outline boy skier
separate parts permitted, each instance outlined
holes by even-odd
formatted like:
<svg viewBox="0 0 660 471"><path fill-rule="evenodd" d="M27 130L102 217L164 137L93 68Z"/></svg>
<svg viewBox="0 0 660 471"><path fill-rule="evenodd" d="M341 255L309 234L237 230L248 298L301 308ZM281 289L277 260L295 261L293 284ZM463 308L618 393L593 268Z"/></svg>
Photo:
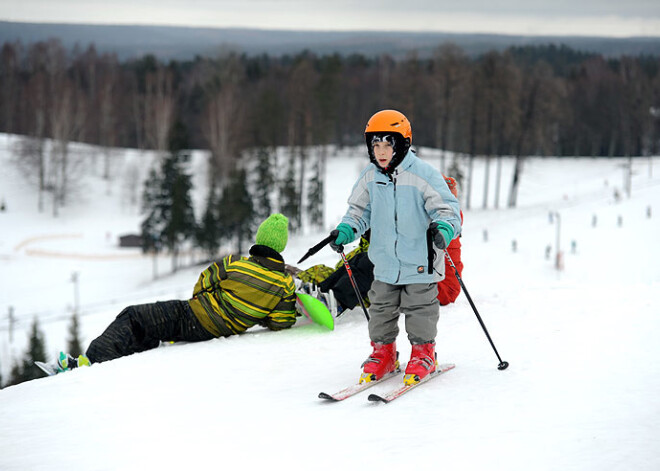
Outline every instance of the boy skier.
<svg viewBox="0 0 660 471"><path fill-rule="evenodd" d="M349 207L336 231L337 235L332 245L337 251L371 228L371 238L368 254L374 265L374 281L369 292L370 307L369 334L373 351L364 363L360 383L379 379L398 367L396 344L399 313L405 313L405 327L412 346L411 357L405 371L404 382L411 385L436 370L435 342L439 312L437 282L443 279L445 267L443 250L460 234L461 224L459 203L448 187L441 173L418 158L410 148L412 137L411 122L401 113L394 110L382 110L369 119L365 131L365 138L371 164L361 172L348 200ZM429 270L429 248L427 244L427 230L440 252L436 252L433 269Z"/></svg>
<svg viewBox="0 0 660 471"><path fill-rule="evenodd" d="M334 317L347 310L355 308L359 302L342 260L333 268L320 264L295 273L294 278L301 280L302 289L314 295L328 306ZM345 256L350 263L351 270L365 306L369 306L368 292L374 279L373 272L373 263L369 260L368 253L370 231L367 231L360 239L358 246ZM445 278L436 284L438 291L437 296L440 306L445 306L455 302L461 291L461 287L448 259L445 256ZM450 256L460 276L462 276L463 264L461 258L461 243L460 237L452 240L446 249ZM443 177L453 195L458 199L458 191L456 179L448 176Z"/></svg>
<svg viewBox="0 0 660 471"><path fill-rule="evenodd" d="M291 327L296 320L294 283L291 275L285 272L285 263L280 253L285 249L288 238L288 219L280 214L272 214L259 226L254 244L249 251L250 257L230 255L211 265L202 272L193 290L193 297L189 300L177 300L126 307L98 338L92 341L85 354L75 358L61 351L52 372L63 372L75 367L109 360L158 347L160 341L203 341L242 333L257 323L271 330L279 330Z"/></svg>

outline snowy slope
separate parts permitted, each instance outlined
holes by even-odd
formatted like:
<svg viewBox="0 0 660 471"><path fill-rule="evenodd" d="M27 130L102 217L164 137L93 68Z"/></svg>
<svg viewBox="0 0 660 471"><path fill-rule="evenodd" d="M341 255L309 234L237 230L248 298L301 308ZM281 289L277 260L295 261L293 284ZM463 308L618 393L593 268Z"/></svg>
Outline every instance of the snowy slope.
<svg viewBox="0 0 660 471"><path fill-rule="evenodd" d="M660 437L660 344L656 339L660 326L659 216L646 213L660 208L660 159L635 161L632 197L616 202L612 194L623 182L622 160L584 159L531 159L526 165L517 209L466 210L463 242L464 280L503 358L512 364L507 371L497 371L497 360L464 296L441 312L437 342L440 361L457 363L456 369L389 405L367 403L365 394L334 405L317 400L318 391L332 392L356 380L369 349L365 318L358 309L339 318L334 332L306 323L278 333L255 329L242 336L194 344L177 344L73 372L0 390L0 469L152 469L158 467L196 469L255 469L275 465L293 469L356 469L365 463L376 469L521 470L660 470L657 442ZM187 297L202 266L152 280L152 261L113 247L118 232L137 230L137 209L120 204L120 181L108 196L98 180L89 180L91 196L56 219L36 213L36 196L22 192L21 183L5 164L10 138L3 138L0 154L5 171L0 177L0 198L5 197L10 211L0 214L0 319L12 304L19 322L11 345L6 330L0 330L0 351L3 371L9 354L22 352L32 315L43 314L48 348L54 353L64 346L73 293L70 272L80 271L83 332L86 343L99 334L124 304ZM339 220L350 188L363 162L347 151L330 159L326 223L330 229ZM557 225L548 220L550 211L560 213L565 269L559 273L545 256L546 246L555 244ZM291 238L284 258L292 264L326 233L312 232ZM327 248L308 262L334 264L337 256ZM402 332L398 347L404 360L411 350ZM480 188L484 164L477 161L475 180ZM125 162L137 157L127 150L116 159ZM472 194L473 207L481 207L481 194ZM78 234L76 239L35 236ZM163 258L158 265L164 274L170 264ZM393 382L373 388L382 392L397 383ZM505 176L509 181L511 162L506 161ZM32 284L45 294L34 297ZM429 150L422 154L431 160L436 154Z"/></svg>

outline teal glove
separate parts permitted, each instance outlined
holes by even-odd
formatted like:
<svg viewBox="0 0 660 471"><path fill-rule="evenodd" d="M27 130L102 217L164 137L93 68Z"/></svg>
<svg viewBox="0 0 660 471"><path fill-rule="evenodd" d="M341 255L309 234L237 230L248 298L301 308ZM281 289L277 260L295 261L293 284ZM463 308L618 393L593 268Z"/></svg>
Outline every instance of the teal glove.
<svg viewBox="0 0 660 471"><path fill-rule="evenodd" d="M337 252L343 252L343 245L352 242L355 238L355 233L352 227L345 223L340 223L335 230L330 233L336 236L335 240L330 243L331 248Z"/></svg>
<svg viewBox="0 0 660 471"><path fill-rule="evenodd" d="M437 222L431 222L429 229L431 232L433 237L434 243L438 249L443 250L447 248L454 236L454 231L451 225L443 221Z"/></svg>

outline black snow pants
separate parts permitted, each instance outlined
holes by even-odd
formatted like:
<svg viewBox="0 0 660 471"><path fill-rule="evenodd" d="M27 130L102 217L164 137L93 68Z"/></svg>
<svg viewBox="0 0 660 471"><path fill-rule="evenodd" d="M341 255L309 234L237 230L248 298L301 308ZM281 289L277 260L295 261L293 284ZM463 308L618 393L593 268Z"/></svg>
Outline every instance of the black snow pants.
<svg viewBox="0 0 660 471"><path fill-rule="evenodd" d="M192 342L209 340L216 337L204 329L195 316L187 301L174 300L126 307L106 329L99 337L92 341L85 354L92 363L102 362L144 351L158 347L160 341L187 341Z"/></svg>
<svg viewBox="0 0 660 471"><path fill-rule="evenodd" d="M335 297L343 309L351 309L357 306L359 302L354 289L344 266L341 266L318 285L322 292L327 292L332 289ZM362 298L366 299L374 279L373 270L374 266L368 257L367 252L361 252L353 257L349 262L350 267L355 279L357 286Z"/></svg>

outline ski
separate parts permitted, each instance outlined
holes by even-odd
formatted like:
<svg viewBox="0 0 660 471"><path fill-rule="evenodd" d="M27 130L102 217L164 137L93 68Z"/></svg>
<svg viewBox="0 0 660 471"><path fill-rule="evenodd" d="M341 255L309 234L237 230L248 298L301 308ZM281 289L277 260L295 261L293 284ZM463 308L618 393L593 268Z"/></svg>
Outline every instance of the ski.
<svg viewBox="0 0 660 471"><path fill-rule="evenodd" d="M34 364L47 374L49 376L53 376L57 374L58 372L51 364L39 361L35 361Z"/></svg>
<svg viewBox="0 0 660 471"><path fill-rule="evenodd" d="M401 372L400 367L395 370L385 375L379 380L355 384L341 390L333 394L329 394L321 391L318 396L319 398L335 402L341 401L359 393L375 385L383 382L397 375Z"/></svg>
<svg viewBox="0 0 660 471"><path fill-rule="evenodd" d="M455 364L442 364L437 367L435 371L416 383L409 385L404 385L397 388L384 395L371 394L368 396L368 400L374 402L379 402L389 403L414 388L456 367Z"/></svg>

